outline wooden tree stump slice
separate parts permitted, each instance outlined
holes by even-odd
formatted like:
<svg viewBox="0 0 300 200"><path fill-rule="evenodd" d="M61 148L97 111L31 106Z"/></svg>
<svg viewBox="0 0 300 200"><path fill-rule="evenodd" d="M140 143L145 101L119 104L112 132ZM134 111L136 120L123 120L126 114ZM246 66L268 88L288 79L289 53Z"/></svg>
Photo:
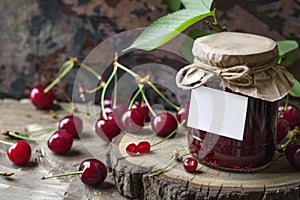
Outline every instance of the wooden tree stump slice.
<svg viewBox="0 0 300 200"><path fill-rule="evenodd" d="M155 172L165 166L170 159L174 151L178 150L181 155L187 153L187 132L184 130L178 133L174 139L170 139L152 148L150 154L138 156L129 156L126 152L126 146L131 143L136 143L146 140L152 144L162 139L157 137L151 132L148 126L141 133L135 134L126 133L119 136L110 144L107 156L108 164L112 169L117 188L122 195L132 198L139 198L151 200L162 199L186 199L190 200L197 199L246 199L254 200L261 199L275 199L292 200L299 199L300 172L293 169L287 161L284 156L276 155L271 165L261 171L250 173L234 173L221 171L210 168L203 165L199 165L195 173L187 173L184 169L181 162L176 161L163 174L149 178L143 178L143 175Z"/></svg>

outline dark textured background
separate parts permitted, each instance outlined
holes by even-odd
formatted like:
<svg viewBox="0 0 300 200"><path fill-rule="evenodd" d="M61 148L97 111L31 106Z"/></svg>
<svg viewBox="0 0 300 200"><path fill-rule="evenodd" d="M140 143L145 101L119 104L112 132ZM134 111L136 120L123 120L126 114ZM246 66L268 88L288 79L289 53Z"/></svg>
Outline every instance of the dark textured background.
<svg viewBox="0 0 300 200"><path fill-rule="evenodd" d="M48 84L56 75L58 67L68 58L75 56L82 59L98 44L109 37L125 30L147 26L157 18L169 12L167 6L162 4L160 0L35 0L1 0L0 5L1 16L0 25L0 97L22 98L27 96L31 87L39 83ZM245 1L239 0L225 1L219 0L214 3L218 10L217 14L221 24L226 26L232 31L239 31L259 34L273 38L274 40L293 39L300 43L300 0L259 0L249 0ZM290 69L299 80L300 72L296 66L300 64L299 60ZM125 60L126 64L138 64L139 55ZM60 86L65 88L68 94L68 80ZM162 55L159 59L166 60Z"/></svg>

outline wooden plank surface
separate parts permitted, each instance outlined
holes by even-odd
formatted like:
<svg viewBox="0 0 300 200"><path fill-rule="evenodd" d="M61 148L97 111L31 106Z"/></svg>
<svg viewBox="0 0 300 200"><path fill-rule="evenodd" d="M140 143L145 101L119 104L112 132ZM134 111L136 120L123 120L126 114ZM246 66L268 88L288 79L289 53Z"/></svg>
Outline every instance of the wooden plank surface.
<svg viewBox="0 0 300 200"><path fill-rule="evenodd" d="M6 153L7 145L0 144L0 171L8 171L16 173L9 178L0 177L0 199L11 200L20 199L24 200L39 199L47 200L58 199L65 199L69 200L78 199L112 200L113 199L122 200L127 198L120 195L115 186L110 172L105 182L96 188L86 186L82 183L77 175L71 177L67 177L56 179L41 180L41 177L46 175L73 171L77 171L81 161L90 157L95 157L105 162L105 156L107 149L107 144L100 139L96 134L94 130L94 125L97 119L96 115L89 118L83 116L84 128L81 138L74 141L72 149L67 155L61 156L54 155L47 147L46 143L30 143L32 148L32 157L29 164L24 167L20 167L13 164L7 158ZM61 111L57 112L57 119L52 118L49 111L41 111L32 106L28 99L18 101L16 100L5 99L0 101L0 129L12 130L22 132L28 129L30 131L48 127L56 127L59 119L67 113ZM36 133L33 137L47 139L52 132ZM95 115L98 110L91 105L90 110L91 115ZM85 107L79 104L79 110L83 111ZM6 137L0 136L2 140Z"/></svg>

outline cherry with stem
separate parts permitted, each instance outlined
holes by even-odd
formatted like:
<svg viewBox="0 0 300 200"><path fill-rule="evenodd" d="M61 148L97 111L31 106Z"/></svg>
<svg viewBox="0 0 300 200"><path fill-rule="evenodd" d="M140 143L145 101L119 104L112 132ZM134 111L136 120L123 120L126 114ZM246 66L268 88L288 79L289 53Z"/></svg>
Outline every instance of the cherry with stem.
<svg viewBox="0 0 300 200"><path fill-rule="evenodd" d="M74 172L60 174L47 176L42 177L42 180L47 179L73 175L81 175L79 176L82 182L88 185L94 186L95 185L101 184L106 179L107 175L107 169L106 165L99 160L98 160L94 158L89 158L91 159L86 159L82 161L79 167L79 170Z"/></svg>
<svg viewBox="0 0 300 200"><path fill-rule="evenodd" d="M26 165L29 161L31 157L31 148L29 144L26 141L20 140L14 143L5 141L4 140L0 140L0 143L8 145L10 145L10 146L7 150L7 155L10 160L15 164L21 166L22 166Z"/></svg>

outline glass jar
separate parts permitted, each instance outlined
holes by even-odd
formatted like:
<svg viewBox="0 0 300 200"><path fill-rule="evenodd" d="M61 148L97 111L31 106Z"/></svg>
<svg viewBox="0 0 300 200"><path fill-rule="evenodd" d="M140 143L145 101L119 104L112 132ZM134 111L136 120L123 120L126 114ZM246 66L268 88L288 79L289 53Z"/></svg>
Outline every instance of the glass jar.
<svg viewBox="0 0 300 200"><path fill-rule="evenodd" d="M244 137L243 141L237 140L192 128L189 128L188 138L188 142L190 153L199 161L203 164L220 169L225 170L245 172L259 170L269 165L273 158L276 148L276 136L277 114L277 101L273 102L265 101L257 98L249 97L248 102L245 127L244 132Z"/></svg>
<svg viewBox="0 0 300 200"><path fill-rule="evenodd" d="M276 64L276 59L278 54L278 50L276 42L268 38L251 34L232 32L222 32L198 38L194 43L192 51L194 56L194 63L180 69L176 77L176 84L183 89L196 89L194 88L205 86L247 97L247 109L246 113L241 113L241 120L246 124L243 126L235 126L244 129L234 130L235 123L231 119L240 119L235 116L228 120L221 121L219 111L213 109L206 115L201 112L206 109L204 104L200 102L202 96L206 102L205 95L211 95L208 93L199 93L191 98L190 107L191 111L187 121L187 125L189 130L188 137L188 146L191 154L203 164L218 169L237 172L249 172L262 169L270 164L276 151L276 138L278 101L282 98L289 92L293 85L293 76L283 67ZM221 124L222 127L229 127L229 133L223 134L221 129L215 129L215 124ZM235 104L224 104L227 115L230 118L230 112L233 108L227 107ZM239 135L243 134L242 140L233 139L235 135ZM208 107L218 108L217 106L211 105L206 106ZM209 121L211 116L219 116ZM224 102L220 99L216 101L211 102ZM212 98L220 98L220 96L215 96ZM221 105L217 105L222 109ZM244 120L242 116L246 116Z"/></svg>

